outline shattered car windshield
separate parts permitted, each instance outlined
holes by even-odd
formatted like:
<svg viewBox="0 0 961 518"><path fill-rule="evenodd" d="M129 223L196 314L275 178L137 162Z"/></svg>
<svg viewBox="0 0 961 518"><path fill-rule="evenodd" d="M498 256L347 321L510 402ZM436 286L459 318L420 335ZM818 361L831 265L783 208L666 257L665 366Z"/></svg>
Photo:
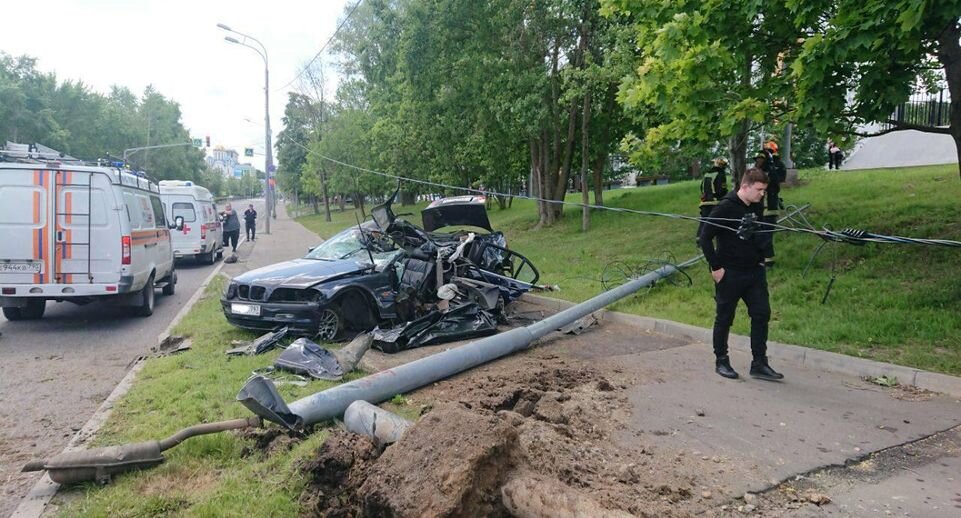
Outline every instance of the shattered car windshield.
<svg viewBox="0 0 961 518"><path fill-rule="evenodd" d="M392 259L399 251L385 239L379 239L370 231L362 231L356 228L351 228L340 232L312 250L304 258L309 259L333 261L348 259L369 262L369 257L366 250L370 249L376 266L381 266Z"/></svg>

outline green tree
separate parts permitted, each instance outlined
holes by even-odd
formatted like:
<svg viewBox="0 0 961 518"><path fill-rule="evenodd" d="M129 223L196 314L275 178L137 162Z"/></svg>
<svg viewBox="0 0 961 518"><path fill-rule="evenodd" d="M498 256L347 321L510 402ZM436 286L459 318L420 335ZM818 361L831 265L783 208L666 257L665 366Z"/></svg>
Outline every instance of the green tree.
<svg viewBox="0 0 961 518"><path fill-rule="evenodd" d="M787 0L787 8L797 26L803 30L804 41L791 68L791 76L796 86L796 120L807 122L823 134L843 135L854 133L860 125L871 122L888 122L892 127L884 132L910 129L951 135L961 156L961 24L961 0L833 0L829 2L808 2L800 0ZM936 90L946 86L952 100L949 115L950 126L941 128L890 119L895 107L908 100L911 93L919 89Z"/></svg>
<svg viewBox="0 0 961 518"><path fill-rule="evenodd" d="M703 1L683 0L668 2L656 0L602 0L604 13L628 16L634 21L640 55L635 72L622 86L620 100L628 109L641 112L646 120L646 133L635 137L630 150L636 159L668 152L677 142L691 142L709 146L719 141L727 141L734 171L744 171L750 132L785 117L789 113L790 83L784 70L785 62L796 48L801 34L786 14L784 0L760 0L752 2Z"/></svg>

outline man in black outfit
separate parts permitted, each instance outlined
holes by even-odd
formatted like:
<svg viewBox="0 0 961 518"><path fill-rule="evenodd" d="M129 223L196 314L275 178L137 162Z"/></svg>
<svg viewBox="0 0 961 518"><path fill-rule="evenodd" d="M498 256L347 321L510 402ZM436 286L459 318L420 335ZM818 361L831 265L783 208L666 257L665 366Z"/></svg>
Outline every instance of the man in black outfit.
<svg viewBox="0 0 961 518"><path fill-rule="evenodd" d="M716 372L726 378L735 379L740 376L731 366L728 354L728 337L739 299L745 301L751 321L751 347L753 358L750 370L751 376L772 381L784 378L771 368L766 357L768 326L771 313L764 261L764 252L769 244L771 234L766 227L758 226L756 222L762 218L764 208L761 203L769 182L766 174L758 168L750 168L742 176L738 190L727 194L710 214L710 223L705 226L701 235L700 244L711 270L715 285L716 315L713 330L713 345L716 358Z"/></svg>
<svg viewBox="0 0 961 518"><path fill-rule="evenodd" d="M255 240L256 234L256 223L257 213L252 203L250 204L248 209L245 211L244 215L246 235L247 239L252 241Z"/></svg>

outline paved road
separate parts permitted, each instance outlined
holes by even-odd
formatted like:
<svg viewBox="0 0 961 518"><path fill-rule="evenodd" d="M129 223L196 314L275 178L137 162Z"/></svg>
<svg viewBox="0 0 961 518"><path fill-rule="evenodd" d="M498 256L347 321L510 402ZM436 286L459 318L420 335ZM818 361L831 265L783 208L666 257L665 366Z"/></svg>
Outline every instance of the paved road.
<svg viewBox="0 0 961 518"><path fill-rule="evenodd" d="M75 431L81 428L125 374L133 359L149 353L150 348L215 266L201 265L191 260L177 262L178 284L175 296L166 297L157 292L155 313L149 318L129 316L129 310L94 303L86 306L49 302L42 320L10 322L0 316L0 455L0 517L9 516L41 474L20 474L22 464L33 458L59 453L66 445ZM262 212L263 201L255 201L255 208ZM246 202L235 202L235 208L246 207Z"/></svg>

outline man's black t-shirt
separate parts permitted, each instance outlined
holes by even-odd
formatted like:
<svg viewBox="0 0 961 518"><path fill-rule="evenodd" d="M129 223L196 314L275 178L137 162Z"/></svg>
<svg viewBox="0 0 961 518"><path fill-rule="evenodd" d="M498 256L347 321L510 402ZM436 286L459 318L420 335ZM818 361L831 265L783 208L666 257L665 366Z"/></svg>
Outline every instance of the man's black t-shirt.
<svg viewBox="0 0 961 518"><path fill-rule="evenodd" d="M759 203L747 205L738 197L736 191L732 191L722 198L720 202L711 212L709 218L718 218L705 223L701 236L700 245L712 271L721 268L739 270L748 270L764 266L764 247L770 241L771 229L761 224L746 240L738 237L737 231L745 214L752 212L759 221L763 213L763 205ZM717 246L716 250L713 241L717 237Z"/></svg>

